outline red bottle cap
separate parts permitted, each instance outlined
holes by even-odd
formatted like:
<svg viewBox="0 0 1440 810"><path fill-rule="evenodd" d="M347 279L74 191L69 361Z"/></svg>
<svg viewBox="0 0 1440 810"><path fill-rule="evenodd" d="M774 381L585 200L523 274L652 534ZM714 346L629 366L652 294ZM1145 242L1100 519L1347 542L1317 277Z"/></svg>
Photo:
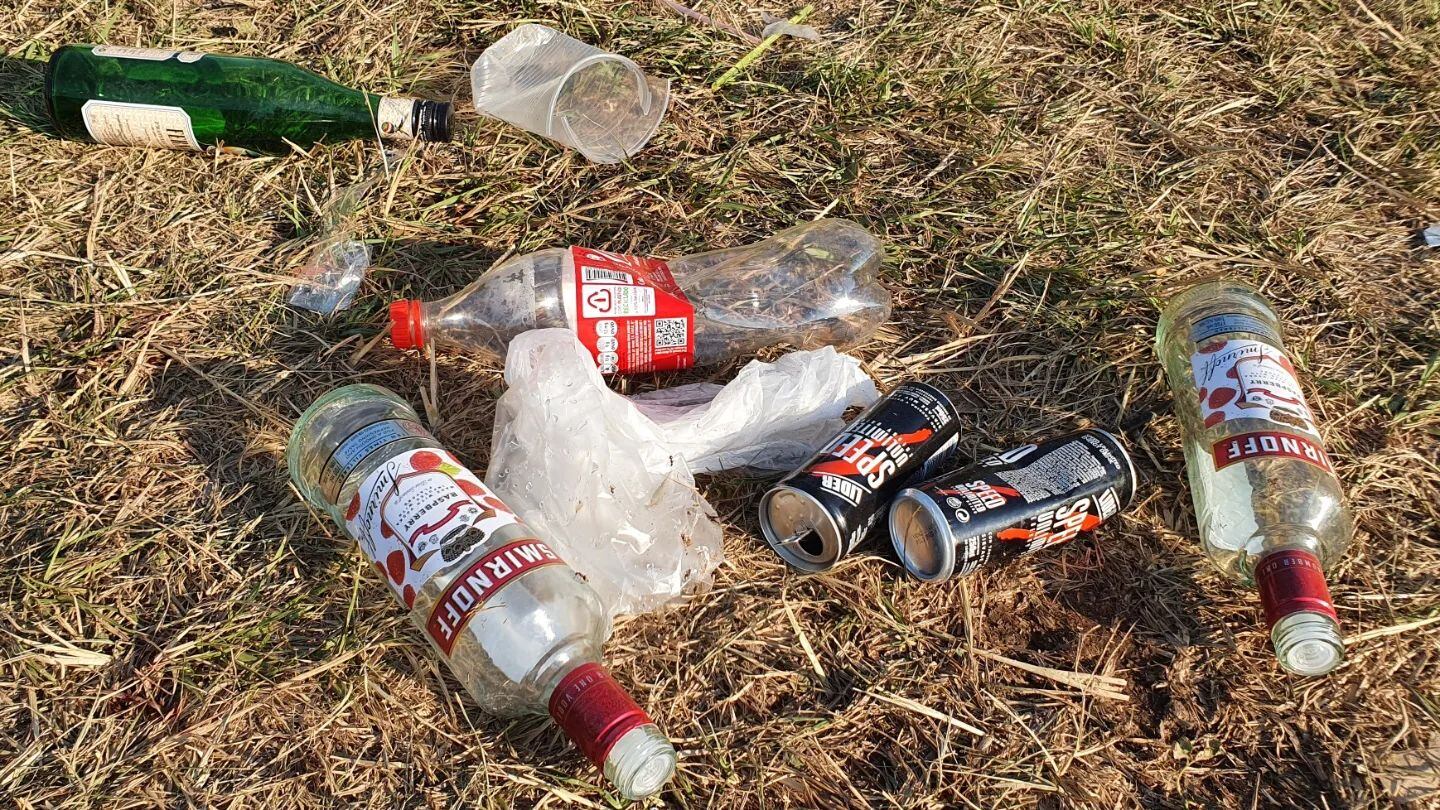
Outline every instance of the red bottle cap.
<svg viewBox="0 0 1440 810"><path fill-rule="evenodd" d="M602 767L609 752L620 738L633 729L653 722L601 665L590 662L572 670L553 691L549 703L549 711L557 724L591 762Z"/></svg>
<svg viewBox="0 0 1440 810"><path fill-rule="evenodd" d="M389 312L391 323L391 339L395 347L403 350L423 348L424 342L424 332L421 311L421 301L412 299L403 299L392 302Z"/></svg>
<svg viewBox="0 0 1440 810"><path fill-rule="evenodd" d="M1317 556L1307 551L1292 549L1275 552L1264 557L1256 568L1255 577L1265 611L1267 623L1272 628L1281 619L1296 612L1307 611L1323 614L1338 622L1338 616L1333 605L1321 564Z"/></svg>

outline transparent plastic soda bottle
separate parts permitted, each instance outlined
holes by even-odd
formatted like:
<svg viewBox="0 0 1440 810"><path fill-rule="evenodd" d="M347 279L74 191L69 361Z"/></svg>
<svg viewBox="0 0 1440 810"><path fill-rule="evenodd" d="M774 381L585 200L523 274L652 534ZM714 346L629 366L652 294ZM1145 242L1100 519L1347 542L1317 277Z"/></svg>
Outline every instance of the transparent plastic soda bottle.
<svg viewBox="0 0 1440 810"><path fill-rule="evenodd" d="M639 798L657 792L673 773L677 755L667 738L599 663L601 648L610 631L609 619L594 591L421 425L415 410L391 391L374 385L354 384L324 394L302 416L291 433L286 456L292 481L310 504L326 512L360 545L437 653L484 710L500 716L547 712L626 798Z"/></svg>
<svg viewBox="0 0 1440 810"><path fill-rule="evenodd" d="M1155 347L1166 371L1184 437L1186 461L1204 550L1223 572L1238 580L1258 585L1276 655L1284 669L1303 675L1323 675L1340 664L1345 650L1324 574L1344 553L1352 539L1353 525L1340 486L1282 340L1279 320L1268 302L1249 286L1233 281L1211 281L1194 286L1169 301L1161 316Z"/></svg>
<svg viewBox="0 0 1440 810"><path fill-rule="evenodd" d="M541 250L499 263L457 294L436 301L398 300L391 305L391 340L401 349L435 346L488 352L501 357L514 336L537 327L573 328L605 373L644 373L712 364L781 344L803 349L854 344L866 338L890 317L890 296L877 277L884 256L880 242L862 227L842 219L825 219L798 225L757 243L663 261L578 247Z"/></svg>

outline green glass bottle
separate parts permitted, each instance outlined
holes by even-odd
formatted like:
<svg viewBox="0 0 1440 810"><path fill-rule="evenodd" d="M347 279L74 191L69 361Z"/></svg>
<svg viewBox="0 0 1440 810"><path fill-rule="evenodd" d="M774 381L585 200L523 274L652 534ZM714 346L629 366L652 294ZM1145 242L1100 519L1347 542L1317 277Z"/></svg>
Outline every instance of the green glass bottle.
<svg viewBox="0 0 1440 810"><path fill-rule="evenodd" d="M379 137L439 141L450 139L451 103L399 97L383 97L347 88L304 69L279 60L204 54L190 51L73 44L60 49L50 58L45 75L45 95L50 119L61 135L113 145L148 146L202 151L216 146L260 153L285 153L294 145L306 147L319 143Z"/></svg>

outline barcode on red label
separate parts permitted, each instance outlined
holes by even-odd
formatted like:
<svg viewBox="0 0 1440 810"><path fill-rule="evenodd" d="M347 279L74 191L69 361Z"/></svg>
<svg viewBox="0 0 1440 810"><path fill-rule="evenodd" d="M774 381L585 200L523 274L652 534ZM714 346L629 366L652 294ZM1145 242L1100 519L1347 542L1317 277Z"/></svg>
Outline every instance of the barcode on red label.
<svg viewBox="0 0 1440 810"><path fill-rule="evenodd" d="M624 272L593 267L582 267L583 281L587 283L603 283L607 282L623 284L633 284L635 279L629 274Z"/></svg>

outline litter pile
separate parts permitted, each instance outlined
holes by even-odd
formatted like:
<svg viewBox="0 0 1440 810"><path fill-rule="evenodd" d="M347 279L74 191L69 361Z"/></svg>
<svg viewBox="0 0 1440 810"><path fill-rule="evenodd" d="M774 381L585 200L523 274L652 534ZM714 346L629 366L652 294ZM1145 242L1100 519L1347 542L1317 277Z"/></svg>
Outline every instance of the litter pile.
<svg viewBox="0 0 1440 810"><path fill-rule="evenodd" d="M498 401L489 474L472 472L431 434L410 404L382 387L354 383L321 396L296 422L286 453L291 480L304 499L353 538L452 672L485 710L504 716L546 711L624 796L637 798L662 790L678 760L670 741L600 664L615 616L659 610L703 591L723 558L722 531L694 476L785 473L756 505L763 539L798 572L824 572L877 534L887 536L902 567L918 581L940 583L1093 535L1123 513L1137 493L1136 471L1121 437L1093 426L974 460L955 452L966 421L951 392L917 378L881 395L859 361L843 352L864 344L891 316L881 239L853 221L818 218L752 243L670 259L615 253L598 246L558 246L506 259L446 299L392 303L389 330L397 350L476 351L504 358L506 390ZM1294 674L1323 675L1342 663L1345 647L1324 578L1351 542L1352 520L1272 307L1256 291L1236 282L1214 280L1173 297L1161 316L1155 347L1176 400L1203 547L1223 572L1258 587L1280 665ZM97 45L72 45L55 51L45 74L48 110L59 133L113 145L276 154L346 140L449 141L454 135L450 101L370 95L277 60ZM564 145L597 163L623 163L654 138L669 104L670 81L649 76L638 64L541 25L524 23L491 44L470 70L475 106L481 113ZM327 316L357 297L372 257L354 221L374 178L336 193L290 302ZM629 398L610 389L604 374L652 375L749 360L729 382L666 386ZM747 61L784 36L819 40L807 7L789 20L771 19ZM743 60L713 84L722 87L749 63ZM666 0L691 19L709 19Z"/></svg>

